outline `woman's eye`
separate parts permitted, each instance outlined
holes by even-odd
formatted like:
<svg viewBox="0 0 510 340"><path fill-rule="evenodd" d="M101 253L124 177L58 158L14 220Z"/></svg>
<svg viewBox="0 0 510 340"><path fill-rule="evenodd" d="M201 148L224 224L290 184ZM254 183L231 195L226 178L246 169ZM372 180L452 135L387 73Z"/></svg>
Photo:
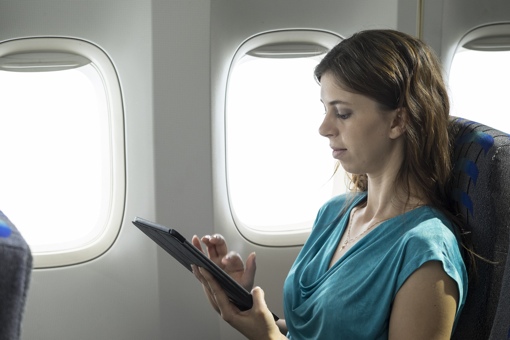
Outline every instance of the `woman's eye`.
<svg viewBox="0 0 510 340"><path fill-rule="evenodd" d="M337 117L344 120L349 118L351 115L351 113L340 113L340 112L336 114Z"/></svg>
<svg viewBox="0 0 510 340"><path fill-rule="evenodd" d="M341 112L334 110L336 111L332 112L337 118L344 120L349 118L352 114L352 112ZM324 114L322 115L327 115L328 113L328 111L326 111L322 113Z"/></svg>

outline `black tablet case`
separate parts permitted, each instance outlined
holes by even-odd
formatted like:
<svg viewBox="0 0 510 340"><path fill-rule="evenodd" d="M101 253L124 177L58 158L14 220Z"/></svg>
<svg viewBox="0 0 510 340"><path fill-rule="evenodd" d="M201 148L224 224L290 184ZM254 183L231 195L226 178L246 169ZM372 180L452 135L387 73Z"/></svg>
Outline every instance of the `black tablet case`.
<svg viewBox="0 0 510 340"><path fill-rule="evenodd" d="M241 310L247 310L251 308L253 303L251 294L234 280L225 272L179 233L175 230L139 217L137 217L131 222L191 272L192 270L191 265L194 264L199 267L207 269L215 278L224 289L231 302ZM273 314L275 320L279 320L277 316Z"/></svg>

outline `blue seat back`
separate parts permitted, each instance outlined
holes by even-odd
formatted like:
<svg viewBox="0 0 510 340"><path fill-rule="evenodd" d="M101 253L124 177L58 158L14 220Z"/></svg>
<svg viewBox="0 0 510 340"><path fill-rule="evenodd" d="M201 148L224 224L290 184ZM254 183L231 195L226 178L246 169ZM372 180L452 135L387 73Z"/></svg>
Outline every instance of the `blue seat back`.
<svg viewBox="0 0 510 340"><path fill-rule="evenodd" d="M477 270L475 278L471 279L466 304L452 339L473 340L495 340L510 339L510 260L509 255L510 237L509 233L510 217L510 135L487 126L455 117L451 122L451 127L454 134L454 149L453 156L454 166L452 187L450 192L453 212L463 220L465 230L470 233L476 254L484 258L474 260Z"/></svg>

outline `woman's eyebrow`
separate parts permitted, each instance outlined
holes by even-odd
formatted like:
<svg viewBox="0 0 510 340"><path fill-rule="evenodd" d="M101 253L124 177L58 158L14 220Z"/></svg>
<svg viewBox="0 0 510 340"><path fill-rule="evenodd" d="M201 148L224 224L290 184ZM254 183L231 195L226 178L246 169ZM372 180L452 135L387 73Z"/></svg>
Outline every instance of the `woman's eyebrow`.
<svg viewBox="0 0 510 340"><path fill-rule="evenodd" d="M339 104L344 105L348 105L352 106L352 104L348 102L340 100L334 100L326 103L329 105L337 105ZM324 105L324 103L321 98L321 101Z"/></svg>

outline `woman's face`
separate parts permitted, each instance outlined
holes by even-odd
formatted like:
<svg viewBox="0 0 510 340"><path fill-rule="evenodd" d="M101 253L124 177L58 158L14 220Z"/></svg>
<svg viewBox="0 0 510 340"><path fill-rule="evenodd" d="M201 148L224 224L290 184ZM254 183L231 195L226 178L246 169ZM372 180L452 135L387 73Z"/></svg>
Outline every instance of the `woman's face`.
<svg viewBox="0 0 510 340"><path fill-rule="evenodd" d="M391 111L382 111L377 102L368 97L348 91L339 85L331 73L327 72L321 78L321 100L325 108L325 117L319 129L320 134L329 139L333 157L338 160L346 171L353 174L365 174L376 176L383 173L390 168L400 167L400 163L394 164L402 161L403 153L402 141L398 141L403 129L399 125L400 117L397 110Z"/></svg>

